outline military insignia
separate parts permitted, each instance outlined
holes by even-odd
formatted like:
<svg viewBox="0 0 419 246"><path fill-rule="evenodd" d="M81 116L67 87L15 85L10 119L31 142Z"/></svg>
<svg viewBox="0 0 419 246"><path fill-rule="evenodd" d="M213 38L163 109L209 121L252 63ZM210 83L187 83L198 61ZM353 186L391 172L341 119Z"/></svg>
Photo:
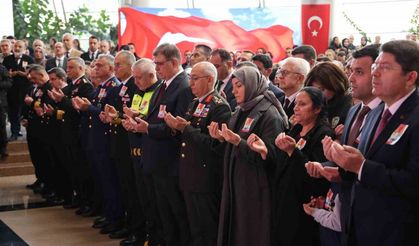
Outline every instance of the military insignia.
<svg viewBox="0 0 419 246"><path fill-rule="evenodd" d="M116 82L114 81L113 80L111 84L113 88L115 85L116 87Z"/></svg>
<svg viewBox="0 0 419 246"><path fill-rule="evenodd" d="M331 123L331 127L334 128L338 125L340 119L337 115L336 117L333 117Z"/></svg>
<svg viewBox="0 0 419 246"><path fill-rule="evenodd" d="M165 116L166 109L166 105L160 105L158 116L158 118L164 118Z"/></svg>
<svg viewBox="0 0 419 246"><path fill-rule="evenodd" d="M253 118L247 118L243 127L241 131L244 132L249 132L250 130L250 128L254 120Z"/></svg>
<svg viewBox="0 0 419 246"><path fill-rule="evenodd" d="M43 93L41 89L38 89L35 95L35 97L42 97Z"/></svg>
<svg viewBox="0 0 419 246"><path fill-rule="evenodd" d="M73 90L72 93L73 97L77 92L78 94L78 88L77 88Z"/></svg>
<svg viewBox="0 0 419 246"><path fill-rule="evenodd" d="M123 85L119 93L119 96L122 97L124 96L128 88L128 87L124 85L124 87Z"/></svg>
<svg viewBox="0 0 419 246"><path fill-rule="evenodd" d="M28 64L28 62L26 61L22 61L22 67L26 69L26 68Z"/></svg>
<svg viewBox="0 0 419 246"><path fill-rule="evenodd" d="M205 117L203 118L207 117L210 107L210 105L207 105L203 110L200 116L201 117Z"/></svg>
<svg viewBox="0 0 419 246"><path fill-rule="evenodd" d="M195 110L193 114L193 116L198 117L201 115L203 110L205 106L205 104L199 103Z"/></svg>
<svg viewBox="0 0 419 246"><path fill-rule="evenodd" d="M106 89L105 88L101 88L99 94L98 93L98 98L101 99L105 97L106 97Z"/></svg>
<svg viewBox="0 0 419 246"><path fill-rule="evenodd" d="M409 125L401 124L400 124L395 131L391 134L390 138L385 142L387 143L385 144L394 145L398 142L405 132L407 130L408 126Z"/></svg>
<svg viewBox="0 0 419 246"><path fill-rule="evenodd" d="M306 140L302 138L300 138L298 142L296 144L296 149L297 147L300 151L301 150L305 147L306 143Z"/></svg>
<svg viewBox="0 0 419 246"><path fill-rule="evenodd" d="M72 84L76 85L80 84L81 79L79 79L77 80Z"/></svg>

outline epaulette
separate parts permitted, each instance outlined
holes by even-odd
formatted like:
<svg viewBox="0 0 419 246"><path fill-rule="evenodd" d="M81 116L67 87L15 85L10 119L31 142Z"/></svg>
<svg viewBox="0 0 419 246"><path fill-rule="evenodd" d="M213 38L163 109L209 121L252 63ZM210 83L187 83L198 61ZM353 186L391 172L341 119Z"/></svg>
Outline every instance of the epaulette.
<svg viewBox="0 0 419 246"><path fill-rule="evenodd" d="M214 97L212 99L214 103L219 104L223 103L223 99L219 96L218 95L214 95Z"/></svg>
<svg viewBox="0 0 419 246"><path fill-rule="evenodd" d="M85 77L84 76L81 80L82 83L90 83L88 79Z"/></svg>

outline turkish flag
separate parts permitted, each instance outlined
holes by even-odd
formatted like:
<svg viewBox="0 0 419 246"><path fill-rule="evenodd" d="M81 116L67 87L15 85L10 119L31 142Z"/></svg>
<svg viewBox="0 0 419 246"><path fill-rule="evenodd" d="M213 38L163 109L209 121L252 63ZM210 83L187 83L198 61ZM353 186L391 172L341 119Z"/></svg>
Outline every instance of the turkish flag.
<svg viewBox="0 0 419 246"><path fill-rule="evenodd" d="M312 1L303 1L302 6L302 38L303 44L311 45L316 49L317 53L324 53L328 47L329 39L330 15L330 3L320 4L311 4L307 2L314 2ZM328 2L327 0L322 2Z"/></svg>
<svg viewBox="0 0 419 246"><path fill-rule="evenodd" d="M250 50L254 52L260 47L264 48L274 55L273 61L278 61L286 57L286 48L293 47L292 30L284 26L276 25L266 28L260 28L249 31L245 30L231 21L212 21L194 16L183 18L171 16L159 16L139 11L132 8L123 7L119 10L126 17L126 29L119 37L119 43L120 45L132 42L136 45L136 53L141 57L152 57L152 52L160 43L175 43L182 53L186 50L192 50L195 44L205 44L212 48L224 48L231 51L242 50Z"/></svg>

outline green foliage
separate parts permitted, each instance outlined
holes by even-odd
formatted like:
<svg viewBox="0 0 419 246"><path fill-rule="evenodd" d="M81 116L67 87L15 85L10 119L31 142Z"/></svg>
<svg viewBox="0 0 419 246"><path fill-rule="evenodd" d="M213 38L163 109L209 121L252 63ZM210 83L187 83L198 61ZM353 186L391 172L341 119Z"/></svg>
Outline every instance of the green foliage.
<svg viewBox="0 0 419 246"><path fill-rule="evenodd" d="M98 19L89 14L89 9L85 6L80 7L69 15L68 21L66 21L61 18L54 12L48 8L49 0L13 0L14 12L14 19L15 35L19 38L27 38L31 41L34 39L39 38L45 41L52 37L61 37L64 33L69 32L77 36L85 34L90 35L94 35L102 39L110 37L110 33L111 25L109 16L106 14L105 10L101 10Z"/></svg>
<svg viewBox="0 0 419 246"><path fill-rule="evenodd" d="M365 37L368 42L371 43L371 41L370 37L368 37L366 32L364 31L359 27L358 26L353 20L349 18L347 14L343 11L342 13L347 21L364 37Z"/></svg>
<svg viewBox="0 0 419 246"><path fill-rule="evenodd" d="M416 7L415 11L410 21L410 22L412 25L412 26L409 30L409 32L413 33L417 35L419 35L419 3Z"/></svg>

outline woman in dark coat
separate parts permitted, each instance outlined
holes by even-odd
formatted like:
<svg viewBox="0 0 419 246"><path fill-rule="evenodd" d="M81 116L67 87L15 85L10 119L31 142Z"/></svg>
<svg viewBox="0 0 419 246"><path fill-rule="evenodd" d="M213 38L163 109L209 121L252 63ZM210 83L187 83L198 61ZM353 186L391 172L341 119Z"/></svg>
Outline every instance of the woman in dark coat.
<svg viewBox="0 0 419 246"><path fill-rule="evenodd" d="M331 127L334 128L340 124L344 124L348 112L352 104L352 98L349 91L349 82L345 73L336 65L330 62L323 62L316 65L308 74L305 81L305 86L314 86L322 91L326 102L324 110L326 111L328 121Z"/></svg>
<svg viewBox="0 0 419 246"><path fill-rule="evenodd" d="M310 177L305 168L305 163L309 160L315 159L320 162L327 160L324 156L321 141L326 135L332 136L332 130L328 125L322 112L323 106L323 96L321 91L313 87L305 87L297 94L296 101L294 119L295 124L288 134L283 133L279 134L275 142L278 148L275 175L272 191L272 220L271 245L290 246L302 245L307 246L319 244L318 233L318 225L313 221L311 217L305 214L303 208L302 204L309 202L311 196L316 196L325 195L329 186L326 181ZM253 142L248 142L251 148L259 153L269 152L266 147L263 141L257 139Z"/></svg>
<svg viewBox="0 0 419 246"><path fill-rule="evenodd" d="M210 134L214 139L215 145L225 141L227 143L224 162L224 176L218 238L217 246L235 245L239 246L270 245L270 195L268 178L274 157L270 155L262 157L257 153L251 150L245 142L252 133L257 134L266 143L267 149L271 150L270 153L274 153L274 139L277 134L285 130L287 122L286 115L274 95L268 90L268 85L265 79L255 67L245 66L233 72L233 92L239 106L234 113L228 125L223 124L221 131L216 123L210 124Z"/></svg>

